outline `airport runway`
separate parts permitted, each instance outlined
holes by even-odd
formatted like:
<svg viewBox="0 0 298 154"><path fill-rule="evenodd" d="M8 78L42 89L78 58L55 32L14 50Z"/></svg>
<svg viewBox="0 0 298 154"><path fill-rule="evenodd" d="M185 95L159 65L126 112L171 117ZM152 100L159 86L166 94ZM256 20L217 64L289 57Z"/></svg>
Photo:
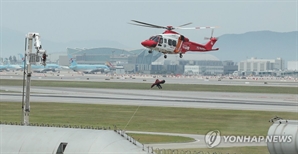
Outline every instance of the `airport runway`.
<svg viewBox="0 0 298 154"><path fill-rule="evenodd" d="M98 104L130 105L141 106L151 106L174 107L197 108L224 109L247 110L275 111L298 112L298 95L292 94L264 94L242 93L212 92L190 92L176 91L154 90L129 90L107 89L76 88L45 87L32 87L30 101L33 102L52 102L75 103ZM4 101L9 101L20 102L22 99L21 95L22 87L18 86L1 86L0 90L8 91L0 94L2 103ZM20 92L18 93L8 93L10 92Z"/></svg>
<svg viewBox="0 0 298 154"><path fill-rule="evenodd" d="M49 80L72 81L84 81L107 82L124 82L147 83L153 83L157 79L165 79L166 83L177 84L198 84L221 85L232 85L255 86L268 86L291 87L298 87L298 82L294 79L288 79L288 80L276 78L255 78L251 77L247 79L230 79L226 76L219 81L217 76L201 77L169 76L164 76L166 77L161 76L151 75L117 75L113 76L102 74L85 74L83 75L76 72L72 72L54 73L50 72L48 73L34 73L32 76L32 80ZM0 79L23 79L22 72L16 72L14 73L10 72L4 73L2 72Z"/></svg>

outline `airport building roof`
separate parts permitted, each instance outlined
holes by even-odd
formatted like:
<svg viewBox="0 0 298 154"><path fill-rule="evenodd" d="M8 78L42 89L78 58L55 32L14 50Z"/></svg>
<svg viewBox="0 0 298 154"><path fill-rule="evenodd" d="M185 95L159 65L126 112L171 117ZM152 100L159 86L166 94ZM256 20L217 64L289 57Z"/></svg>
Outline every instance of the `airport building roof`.
<svg viewBox="0 0 298 154"><path fill-rule="evenodd" d="M163 55L159 57L156 61L152 62L152 65L162 65L166 62L164 61L182 61L180 60L189 61L221 61L218 58L210 54L205 53L193 52L187 52L185 55L184 53L182 58L179 57L179 54L168 54L166 60Z"/></svg>
<svg viewBox="0 0 298 154"><path fill-rule="evenodd" d="M136 60L136 64L147 64L149 65L154 61L159 58L162 54L158 52L156 52L148 53L148 50L143 50L143 51L139 53Z"/></svg>
<svg viewBox="0 0 298 154"><path fill-rule="evenodd" d="M131 55L134 54L130 52L122 49L110 48L92 48L88 49L84 48L85 49L77 48L67 48L67 54L70 55L81 55L85 54L96 55L120 55L122 54L127 55Z"/></svg>

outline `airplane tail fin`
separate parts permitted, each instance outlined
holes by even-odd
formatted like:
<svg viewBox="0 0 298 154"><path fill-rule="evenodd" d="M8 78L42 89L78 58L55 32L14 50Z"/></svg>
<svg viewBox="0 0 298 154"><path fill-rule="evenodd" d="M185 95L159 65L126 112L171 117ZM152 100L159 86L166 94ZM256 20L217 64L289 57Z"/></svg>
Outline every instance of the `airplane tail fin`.
<svg viewBox="0 0 298 154"><path fill-rule="evenodd" d="M71 58L70 61L71 66L76 66L77 64L75 60L76 59Z"/></svg>
<svg viewBox="0 0 298 154"><path fill-rule="evenodd" d="M24 54L19 53L18 54L20 57L23 63L24 61L25 63L25 59L23 55Z"/></svg>
<svg viewBox="0 0 298 154"><path fill-rule="evenodd" d="M70 64L70 66L76 66L77 64L74 58L71 57L73 56L68 55Z"/></svg>
<svg viewBox="0 0 298 154"><path fill-rule="evenodd" d="M25 66L25 59L23 55L24 54L19 53L18 54L20 57L22 61L21 69L22 68L26 67Z"/></svg>
<svg viewBox="0 0 298 154"><path fill-rule="evenodd" d="M106 64L109 68L114 68L115 66L110 63L112 62L107 61Z"/></svg>

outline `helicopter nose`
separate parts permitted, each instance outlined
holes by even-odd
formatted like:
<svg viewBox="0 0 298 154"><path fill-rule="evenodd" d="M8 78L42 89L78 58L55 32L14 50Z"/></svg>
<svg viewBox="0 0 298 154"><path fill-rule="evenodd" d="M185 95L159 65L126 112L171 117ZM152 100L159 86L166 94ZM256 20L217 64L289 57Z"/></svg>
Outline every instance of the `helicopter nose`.
<svg viewBox="0 0 298 154"><path fill-rule="evenodd" d="M145 47L154 47L158 44L152 40L146 40L140 43Z"/></svg>

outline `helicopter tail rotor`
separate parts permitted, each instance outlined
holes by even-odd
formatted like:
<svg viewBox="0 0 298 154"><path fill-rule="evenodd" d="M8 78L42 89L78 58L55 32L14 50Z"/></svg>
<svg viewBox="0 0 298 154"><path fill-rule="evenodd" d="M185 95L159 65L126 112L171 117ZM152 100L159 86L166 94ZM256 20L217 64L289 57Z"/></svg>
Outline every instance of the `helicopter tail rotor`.
<svg viewBox="0 0 298 154"><path fill-rule="evenodd" d="M209 40L213 39L218 40L218 37L213 37L214 29L212 29L211 34L211 36L209 37L204 37L205 40Z"/></svg>

